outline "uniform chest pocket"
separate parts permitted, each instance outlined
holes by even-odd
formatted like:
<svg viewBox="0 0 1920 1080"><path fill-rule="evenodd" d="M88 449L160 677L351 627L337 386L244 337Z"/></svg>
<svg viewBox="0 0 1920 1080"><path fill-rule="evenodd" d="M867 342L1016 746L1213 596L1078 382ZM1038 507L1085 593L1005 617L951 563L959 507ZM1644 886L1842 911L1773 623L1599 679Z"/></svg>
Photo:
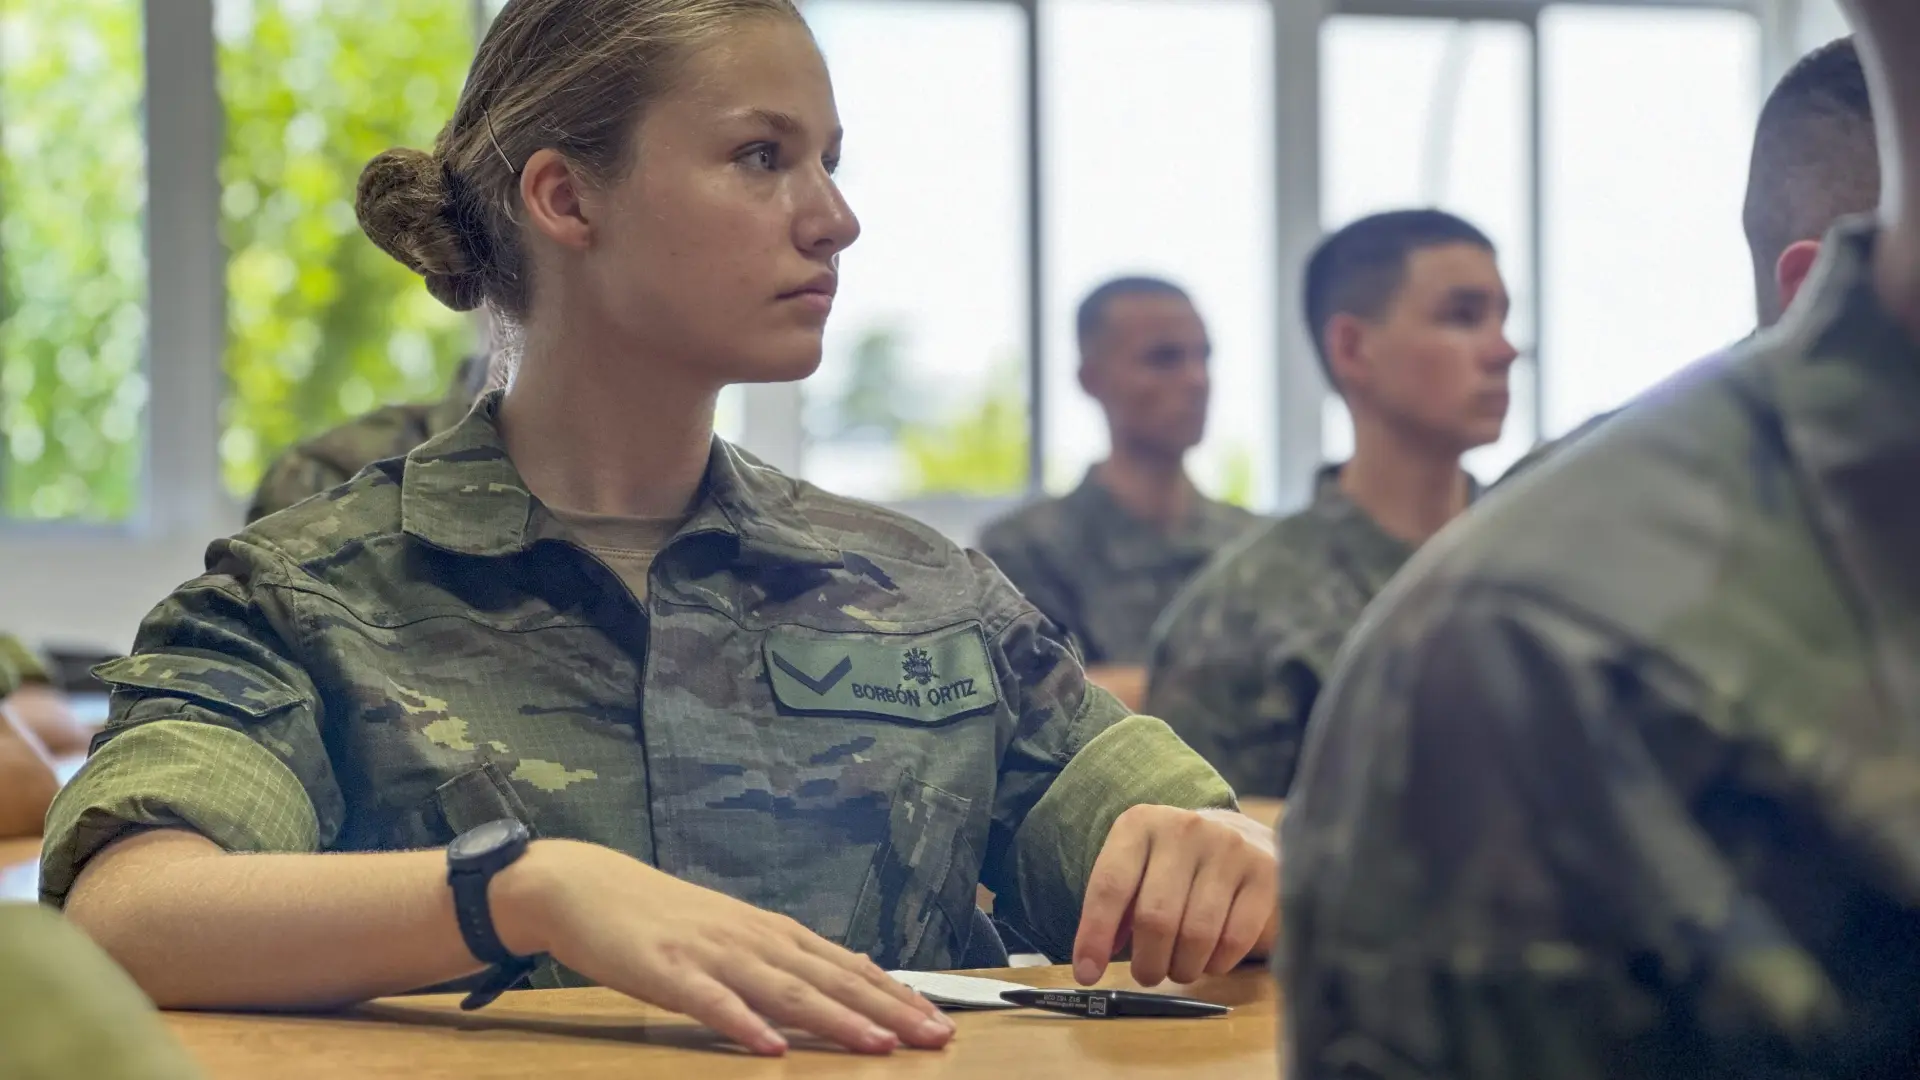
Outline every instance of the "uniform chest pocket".
<svg viewBox="0 0 1920 1080"><path fill-rule="evenodd" d="M494 763L487 762L477 768L460 774L440 785L432 796L430 812L436 813L444 829L447 842L469 830L496 820L511 818L522 823L537 837L538 831L525 805Z"/></svg>
<svg viewBox="0 0 1920 1080"><path fill-rule="evenodd" d="M938 970L951 968L975 946L971 938L976 932L994 933L976 913L975 894L980 872L978 849L969 839L971 801L906 774L892 800L887 839L876 852L858 894L843 944L850 950L865 953L887 969Z"/></svg>
<svg viewBox="0 0 1920 1080"><path fill-rule="evenodd" d="M1000 701L999 687L980 626L966 624L931 633L916 635L857 635L799 628L781 628L767 633L762 650L774 698L780 711L794 715L853 716L924 726L937 725L996 708Z"/></svg>

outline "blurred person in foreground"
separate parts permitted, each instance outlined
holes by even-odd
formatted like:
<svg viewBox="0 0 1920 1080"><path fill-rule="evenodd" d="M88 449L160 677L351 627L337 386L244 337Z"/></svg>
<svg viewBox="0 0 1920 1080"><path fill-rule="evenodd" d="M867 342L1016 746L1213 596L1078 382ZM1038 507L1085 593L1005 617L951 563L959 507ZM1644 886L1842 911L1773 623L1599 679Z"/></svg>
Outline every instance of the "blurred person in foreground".
<svg viewBox="0 0 1920 1080"><path fill-rule="evenodd" d="M1871 101L1855 42L1848 36L1810 53L1791 69L1769 96L1757 125L1742 221L1752 260L1759 331L1774 326L1791 305L1817 261L1823 236L1840 218L1872 211L1880 197L1880 166ZM1593 417L1565 436L1537 447L1508 470L1498 484L1523 474L1609 420L1619 409Z"/></svg>
<svg viewBox="0 0 1920 1080"><path fill-rule="evenodd" d="M1920 5L1907 0L1850 0L1859 49L1874 96L1884 180L1880 214L1836 226L1794 305L1777 327L1653 393L1484 505L1420 554L1371 611L1321 701L1284 827L1285 994L1296 1077L1897 1077L1920 1066L1920 603L1920 141Z"/></svg>
<svg viewBox="0 0 1920 1080"><path fill-rule="evenodd" d="M0 903L0 1076L10 1080L194 1080L201 1075L158 1018L150 999L92 942L53 912L29 903Z"/></svg>

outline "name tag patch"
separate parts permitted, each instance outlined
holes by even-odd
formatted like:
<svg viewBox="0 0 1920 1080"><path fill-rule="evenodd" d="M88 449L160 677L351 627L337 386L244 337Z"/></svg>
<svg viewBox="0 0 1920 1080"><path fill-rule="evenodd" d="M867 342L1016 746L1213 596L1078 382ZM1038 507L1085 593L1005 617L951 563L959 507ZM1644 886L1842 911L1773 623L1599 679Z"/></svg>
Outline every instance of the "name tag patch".
<svg viewBox="0 0 1920 1080"><path fill-rule="evenodd" d="M779 629L765 638L764 654L774 696L785 712L823 715L860 715L932 725L998 705L998 687L980 628L970 625L931 635L887 640Z"/></svg>

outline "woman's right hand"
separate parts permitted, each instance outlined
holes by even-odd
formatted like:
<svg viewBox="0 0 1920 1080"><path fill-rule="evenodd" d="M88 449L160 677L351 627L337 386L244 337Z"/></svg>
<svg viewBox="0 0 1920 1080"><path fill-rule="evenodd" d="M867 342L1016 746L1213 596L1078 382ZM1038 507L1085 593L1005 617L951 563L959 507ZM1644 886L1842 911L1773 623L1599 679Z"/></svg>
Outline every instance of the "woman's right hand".
<svg viewBox="0 0 1920 1080"><path fill-rule="evenodd" d="M858 1052L884 1054L902 1045L935 1050L950 1041L955 1027L934 1005L891 978L873 961L821 938L796 921L678 879L610 849L572 841L542 840L492 882L489 896L503 944L521 956L544 952L598 984L699 1020L758 1054L781 1055L788 1046L775 1024L810 1032Z"/></svg>

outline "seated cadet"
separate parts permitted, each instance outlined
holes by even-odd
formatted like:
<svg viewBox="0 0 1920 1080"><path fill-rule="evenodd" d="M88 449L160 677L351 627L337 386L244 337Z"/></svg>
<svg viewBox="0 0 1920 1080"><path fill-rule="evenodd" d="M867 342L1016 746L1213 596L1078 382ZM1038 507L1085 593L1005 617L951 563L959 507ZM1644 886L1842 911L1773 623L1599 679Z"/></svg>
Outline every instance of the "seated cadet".
<svg viewBox="0 0 1920 1080"><path fill-rule="evenodd" d="M51 911L28 903L0 903L0 1076L10 1080L190 1080L201 1075L160 1022L150 1001L93 943Z"/></svg>
<svg viewBox="0 0 1920 1080"><path fill-rule="evenodd" d="M470 356L461 361L442 400L431 404L407 404L382 407L293 446L272 463L263 476L246 515L249 524L314 495L342 485L374 461L403 456L428 439L454 427L467 415L480 393L503 384L501 367L487 356Z"/></svg>
<svg viewBox="0 0 1920 1080"><path fill-rule="evenodd" d="M1211 348L1204 323L1185 292L1168 282L1150 278L1121 278L1097 287L1080 305L1077 321L1081 386L1105 411L1111 451L1070 495L1029 505L984 529L978 546L1025 596L1073 638L1089 667L1088 676L1137 708L1142 691L1149 630L1168 602L1211 555L1256 523L1248 511L1202 497L1185 472L1184 458L1204 436L1210 390L1208 367Z"/></svg>
<svg viewBox="0 0 1920 1080"><path fill-rule="evenodd" d="M1517 354L1503 333L1509 302L1490 241L1474 225L1437 210L1384 213L1352 223L1325 240L1307 264L1304 308L1325 374L1349 407L1355 435L1352 460L1322 472L1311 507L1251 535L1219 556L1174 602L1155 635L1146 711L1163 718L1244 796L1286 797L1309 714L1343 640L1369 602L1419 545L1467 507L1475 486L1459 462L1467 450L1498 441L1508 406L1507 373Z"/></svg>
<svg viewBox="0 0 1920 1080"><path fill-rule="evenodd" d="M1853 39L1845 37L1809 54L1785 76L1764 105L1754 144L1744 210L1744 228L1753 260L1760 330L1775 326L1794 299L1817 259L1822 235L1843 217L1872 211L1880 197L1880 172L1870 99ZM1535 448L1499 478L1502 484L1528 471L1586 435L1617 413L1617 409L1594 417L1561 438Z"/></svg>
<svg viewBox="0 0 1920 1080"><path fill-rule="evenodd" d="M1326 688L1285 825L1285 978L1294 1077L1895 1077L1920 1071L1920 559L1920 113L1920 7L1909 0L1849 0L1878 115L1884 174L1882 225L1863 219L1840 226L1781 326L1638 403L1493 499L1425 550L1378 603Z"/></svg>
<svg viewBox="0 0 1920 1080"><path fill-rule="evenodd" d="M50 802L60 786L44 745L32 730L17 722L7 707L0 707L0 838L39 835ZM10 697L19 685L20 675L15 656L8 650L0 649L0 700Z"/></svg>
<svg viewBox="0 0 1920 1080"><path fill-rule="evenodd" d="M40 887L166 1007L315 1008L466 978L480 1005L532 967L535 984L591 981L694 1016L761 1054L783 1052L787 1025L868 1053L945 1044L952 1023L882 971L1004 961L974 897L984 881L1005 918L1091 981L1129 940L1134 975L1147 983L1227 970L1272 938L1278 878L1272 836L1233 810L1230 789L1165 727L1087 685L1067 641L989 565L915 522L781 475L710 435L716 397L726 383L804 378L818 365L839 255L859 230L832 179L842 142L830 79L806 26L789 0L511 0L485 35L457 110L432 152L389 150L366 167L357 196L362 228L455 309L487 304L522 327L517 376L448 433L210 548L208 572L163 602L142 625L133 655L100 671L115 691L108 732L51 810Z"/></svg>
<svg viewBox="0 0 1920 1080"><path fill-rule="evenodd" d="M59 755L77 754L85 750L94 731L76 717L66 695L54 686L39 658L13 635L0 633L0 672L7 676L0 684L9 688L0 694L0 709L10 713L14 722L33 735L48 752Z"/></svg>

